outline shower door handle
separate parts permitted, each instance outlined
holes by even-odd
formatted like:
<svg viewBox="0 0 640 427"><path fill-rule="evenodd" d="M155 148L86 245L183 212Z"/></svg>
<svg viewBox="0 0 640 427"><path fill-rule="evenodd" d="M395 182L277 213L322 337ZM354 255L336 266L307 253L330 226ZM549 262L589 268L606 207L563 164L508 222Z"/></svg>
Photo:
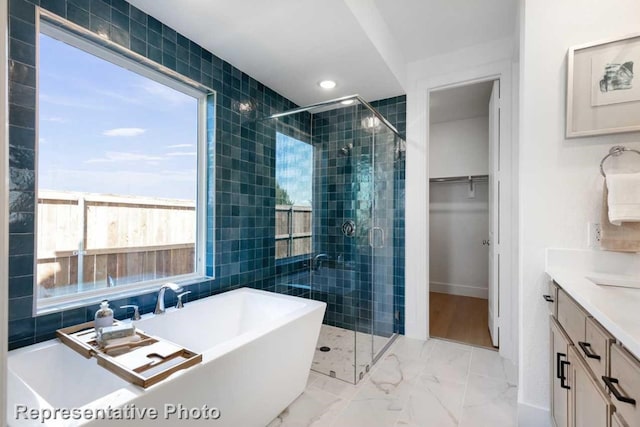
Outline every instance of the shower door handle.
<svg viewBox="0 0 640 427"><path fill-rule="evenodd" d="M375 249L379 248L383 248L385 245L385 233L383 228L379 227L372 227L369 231L369 243L370 247ZM375 234L377 232L379 232L380 236L380 246L376 245L376 241Z"/></svg>

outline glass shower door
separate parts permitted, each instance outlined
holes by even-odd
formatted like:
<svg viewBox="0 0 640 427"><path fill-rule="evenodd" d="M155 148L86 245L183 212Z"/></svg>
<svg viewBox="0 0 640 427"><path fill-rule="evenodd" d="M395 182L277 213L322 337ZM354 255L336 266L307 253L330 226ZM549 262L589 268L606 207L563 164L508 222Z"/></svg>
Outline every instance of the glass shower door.
<svg viewBox="0 0 640 427"><path fill-rule="evenodd" d="M384 348L395 331L394 292L394 243L396 237L394 231L395 212L397 200L394 184L395 183L396 161L401 141L390 129L383 125L377 128L373 138L372 147L372 176L373 190L372 227L370 233L370 244L372 252L372 262L371 266L372 274L372 326L371 349L373 361Z"/></svg>
<svg viewBox="0 0 640 427"><path fill-rule="evenodd" d="M394 309L394 224L396 201L394 183L397 149L399 142L395 134L389 129L368 109L362 108L357 120L356 144L357 162L354 182L357 207L356 212L357 224L360 229L359 238L356 246L358 261L358 313L356 327L356 382L374 362L377 354L383 350L395 332Z"/></svg>
<svg viewBox="0 0 640 427"><path fill-rule="evenodd" d="M373 249L371 245L371 238L373 229L374 189L373 174L374 130L368 126L368 119L370 112L359 105L354 120L354 139L355 143L353 161L354 176L352 182L352 197L356 222L358 229L357 238L352 246L353 254L357 262L355 303L356 313L354 325L355 329L355 382L359 381L372 365L372 323L372 294L373 286L372 279Z"/></svg>

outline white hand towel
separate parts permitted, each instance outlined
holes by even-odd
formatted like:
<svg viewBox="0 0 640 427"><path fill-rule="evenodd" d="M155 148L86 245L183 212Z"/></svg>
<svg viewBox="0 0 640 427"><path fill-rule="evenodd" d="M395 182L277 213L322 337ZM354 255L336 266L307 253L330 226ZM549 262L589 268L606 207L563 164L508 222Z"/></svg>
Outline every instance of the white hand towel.
<svg viewBox="0 0 640 427"><path fill-rule="evenodd" d="M625 222L640 222L640 173L621 173L617 174L609 173L606 178L606 182L608 190L608 199L609 221L613 224L618 226Z"/></svg>

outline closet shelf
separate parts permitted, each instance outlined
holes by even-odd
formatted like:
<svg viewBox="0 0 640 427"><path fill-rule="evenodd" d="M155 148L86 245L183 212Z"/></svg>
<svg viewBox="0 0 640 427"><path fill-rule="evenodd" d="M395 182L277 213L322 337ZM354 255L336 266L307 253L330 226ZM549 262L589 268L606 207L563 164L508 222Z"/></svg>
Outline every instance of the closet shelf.
<svg viewBox="0 0 640 427"><path fill-rule="evenodd" d="M430 178L429 183L442 183L471 182L488 182L488 175L471 175L469 176L442 177Z"/></svg>

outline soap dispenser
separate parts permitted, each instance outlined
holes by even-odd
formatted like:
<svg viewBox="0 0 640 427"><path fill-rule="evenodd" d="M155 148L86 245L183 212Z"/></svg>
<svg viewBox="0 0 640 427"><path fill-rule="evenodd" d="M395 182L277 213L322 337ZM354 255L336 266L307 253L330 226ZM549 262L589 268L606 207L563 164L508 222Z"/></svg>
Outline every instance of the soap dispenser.
<svg viewBox="0 0 640 427"><path fill-rule="evenodd" d="M103 300L100 305L100 309L96 312L94 326L96 330L113 325L114 318L113 311L109 306L108 300Z"/></svg>

